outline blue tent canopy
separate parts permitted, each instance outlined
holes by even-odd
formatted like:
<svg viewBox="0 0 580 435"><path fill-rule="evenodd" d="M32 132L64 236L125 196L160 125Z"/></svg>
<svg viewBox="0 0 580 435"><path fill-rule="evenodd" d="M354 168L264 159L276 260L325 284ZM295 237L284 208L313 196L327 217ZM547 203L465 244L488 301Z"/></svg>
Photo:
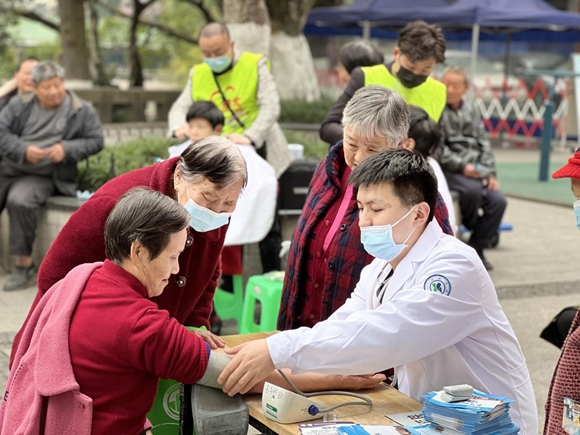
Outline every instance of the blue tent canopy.
<svg viewBox="0 0 580 435"><path fill-rule="evenodd" d="M481 28L500 28L529 29L533 28L558 30L567 29L580 29L580 14L561 11L541 0L411 0L404 2L398 0L356 0L352 5L318 8L313 8L306 23L309 28L316 27L333 27L356 28L368 23L373 27L400 27L411 21L419 19L446 27L471 27L478 24Z"/></svg>

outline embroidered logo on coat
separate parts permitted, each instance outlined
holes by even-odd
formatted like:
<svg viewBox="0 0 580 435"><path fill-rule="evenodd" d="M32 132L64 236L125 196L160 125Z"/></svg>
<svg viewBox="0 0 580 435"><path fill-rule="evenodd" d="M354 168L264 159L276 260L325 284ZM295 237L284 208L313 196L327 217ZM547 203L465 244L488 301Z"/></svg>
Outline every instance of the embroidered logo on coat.
<svg viewBox="0 0 580 435"><path fill-rule="evenodd" d="M449 280L445 277L441 275L432 275L425 281L424 286L424 290L430 291L438 293L445 295L449 295L451 292L451 284Z"/></svg>

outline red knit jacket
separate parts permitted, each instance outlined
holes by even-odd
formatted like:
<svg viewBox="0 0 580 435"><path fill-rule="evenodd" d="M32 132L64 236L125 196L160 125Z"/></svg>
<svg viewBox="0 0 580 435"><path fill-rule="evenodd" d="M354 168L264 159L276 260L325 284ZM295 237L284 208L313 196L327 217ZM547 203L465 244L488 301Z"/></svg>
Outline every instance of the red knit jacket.
<svg viewBox="0 0 580 435"><path fill-rule="evenodd" d="M562 352L551 381L547 402L545 407L546 415L544 430L544 435L565 435L567 434L562 427L563 409L563 402L564 398L570 398L580 403L580 313L578 313L575 318L562 348Z"/></svg>
<svg viewBox="0 0 580 435"><path fill-rule="evenodd" d="M104 227L106 219L119 198L130 189L137 187L147 187L166 195L170 194L173 173L179 156L114 178L104 185L84 204L74 213L55 239L41 265L38 276L38 292L30 310L29 315L45 292L77 265L105 260ZM162 295L151 299L161 309L165 309L179 322L188 326L209 327L209 317L211 313L213 296L221 272L220 265L220 256L226 233L227 225L218 229L204 233L199 233L190 228L190 234L193 238L193 244L185 249L179 257L180 270L177 275L171 278ZM14 340L11 357L11 362L21 336L22 328Z"/></svg>
<svg viewBox="0 0 580 435"><path fill-rule="evenodd" d="M70 357L75 379L80 387L80 392L93 399L92 434L117 434L138 435L143 431L146 415L152 407L157 391L158 378L172 379L189 384L197 382L204 374L207 367L208 355L204 340L186 329L147 298L145 288L136 277L110 261L105 261L102 267L96 270L89 279L78 303L70 323L69 336Z"/></svg>

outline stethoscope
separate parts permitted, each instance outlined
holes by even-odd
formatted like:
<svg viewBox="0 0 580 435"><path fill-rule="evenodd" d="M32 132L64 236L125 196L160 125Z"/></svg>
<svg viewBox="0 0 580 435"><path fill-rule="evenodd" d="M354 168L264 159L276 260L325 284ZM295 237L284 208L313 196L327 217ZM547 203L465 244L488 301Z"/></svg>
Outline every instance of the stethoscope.
<svg viewBox="0 0 580 435"><path fill-rule="evenodd" d="M379 280L384 273L389 263L386 263L381 269L377 275L370 290L371 292L368 305L366 306L370 309L377 309L381 304L388 285L389 280L393 276L394 270L390 269L387 275L378 286Z"/></svg>

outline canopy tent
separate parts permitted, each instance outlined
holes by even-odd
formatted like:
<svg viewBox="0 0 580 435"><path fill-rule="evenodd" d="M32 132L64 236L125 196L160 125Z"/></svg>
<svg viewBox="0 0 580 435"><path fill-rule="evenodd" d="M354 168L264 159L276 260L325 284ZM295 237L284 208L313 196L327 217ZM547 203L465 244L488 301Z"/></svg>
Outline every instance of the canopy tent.
<svg viewBox="0 0 580 435"><path fill-rule="evenodd" d="M475 73L477 55L481 30L488 32L496 32L501 29L511 32L528 29L565 30L569 29L580 30L580 14L561 11L542 0L410 0L404 3L399 0L356 0L352 5L335 7L313 8L307 20L307 27L328 27L341 28L351 31L356 28L363 28L363 36L368 39L371 33L371 28L390 28L403 26L409 22L419 19L448 28L472 28L472 58L471 71Z"/></svg>

